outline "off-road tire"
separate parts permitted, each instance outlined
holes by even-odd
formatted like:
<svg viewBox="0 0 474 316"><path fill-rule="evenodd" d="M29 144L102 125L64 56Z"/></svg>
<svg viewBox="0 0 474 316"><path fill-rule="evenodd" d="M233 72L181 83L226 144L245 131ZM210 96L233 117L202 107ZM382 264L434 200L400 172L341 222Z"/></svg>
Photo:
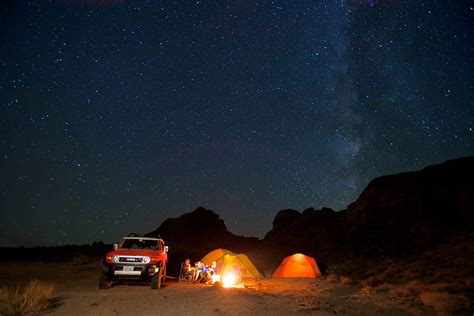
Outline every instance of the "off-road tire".
<svg viewBox="0 0 474 316"><path fill-rule="evenodd" d="M150 283L151 287L151 289L159 289L161 286L161 280L160 276L161 274L161 270L159 273L155 274L152 278Z"/></svg>
<svg viewBox="0 0 474 316"><path fill-rule="evenodd" d="M163 277L162 284L165 284L166 282L167 268L167 264L166 264L163 270L164 274L163 272Z"/></svg>
<svg viewBox="0 0 474 316"><path fill-rule="evenodd" d="M160 289L165 282L166 274L166 264L164 267L160 268L159 272L153 276L150 283L152 289Z"/></svg>
<svg viewBox="0 0 474 316"><path fill-rule="evenodd" d="M107 275L103 273L102 272L99 281L99 288L102 289L109 289L111 286L111 281Z"/></svg>

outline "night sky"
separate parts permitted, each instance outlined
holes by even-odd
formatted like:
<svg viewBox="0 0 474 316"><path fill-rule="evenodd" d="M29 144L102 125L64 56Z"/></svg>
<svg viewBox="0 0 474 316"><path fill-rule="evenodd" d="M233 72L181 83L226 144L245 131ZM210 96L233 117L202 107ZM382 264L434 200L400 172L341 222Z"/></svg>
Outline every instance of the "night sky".
<svg viewBox="0 0 474 316"><path fill-rule="evenodd" d="M164 220L203 206L219 213L232 233L262 237L269 229L277 211L286 208L330 207L340 211L355 199L373 177L416 169L450 159L474 154L474 1L359 1L285 0L144 1L94 0L28 1L1 1L0 22L0 246L78 244L100 240L111 242L130 232L150 232Z"/></svg>

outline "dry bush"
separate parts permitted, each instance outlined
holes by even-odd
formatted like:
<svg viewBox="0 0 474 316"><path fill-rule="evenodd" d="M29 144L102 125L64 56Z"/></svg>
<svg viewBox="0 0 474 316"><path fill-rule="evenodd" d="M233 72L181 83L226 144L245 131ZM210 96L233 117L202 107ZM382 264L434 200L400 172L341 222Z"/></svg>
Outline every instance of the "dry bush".
<svg viewBox="0 0 474 316"><path fill-rule="evenodd" d="M396 271L397 269L396 265L392 263L382 272L371 276L362 282L363 287L364 286L369 286L373 287L381 284L386 282L389 277L393 275Z"/></svg>
<svg viewBox="0 0 474 316"><path fill-rule="evenodd" d="M455 312L456 311L461 310L467 307L467 299L463 296L459 295L451 294L447 292L435 292L425 291L420 294L420 299L423 304L427 306L431 307L438 312L443 313Z"/></svg>
<svg viewBox="0 0 474 316"><path fill-rule="evenodd" d="M449 283L445 282L446 283L439 283L429 284L427 287L428 290L435 292L462 292L466 290L466 285L463 283L452 283L454 282Z"/></svg>
<svg viewBox="0 0 474 316"><path fill-rule="evenodd" d="M344 276L340 276L339 278L340 284L345 285L351 285L352 283L352 281L350 277Z"/></svg>
<svg viewBox="0 0 474 316"><path fill-rule="evenodd" d="M72 263L73 261L73 264L78 266L82 265L86 265L92 262L92 258L88 256L84 255L78 255L74 257Z"/></svg>
<svg viewBox="0 0 474 316"><path fill-rule="evenodd" d="M360 290L361 293L366 294L370 294L375 292L375 291L374 287L368 285L364 285Z"/></svg>
<svg viewBox="0 0 474 316"><path fill-rule="evenodd" d="M380 275L372 276L368 278L362 282L362 286L368 286L373 287L378 285L379 284L383 283L386 280L382 278L381 279Z"/></svg>
<svg viewBox="0 0 474 316"><path fill-rule="evenodd" d="M405 288L412 293L417 295L421 293L426 291L433 292L461 292L466 289L465 284L453 283L441 283L443 282L427 284L422 282L418 280L415 280L410 282L403 286Z"/></svg>
<svg viewBox="0 0 474 316"><path fill-rule="evenodd" d="M470 276L466 278L465 278L464 282L467 288L469 288L473 289L474 287L474 276Z"/></svg>
<svg viewBox="0 0 474 316"><path fill-rule="evenodd" d="M423 281L417 280L412 280L405 285L405 288L412 293L417 294L418 294L423 291L427 288L427 285L422 282Z"/></svg>
<svg viewBox="0 0 474 316"><path fill-rule="evenodd" d="M8 310L9 292L5 287L1 287L3 288L0 288L0 315L6 314Z"/></svg>
<svg viewBox="0 0 474 316"><path fill-rule="evenodd" d="M436 270L432 272L431 276L431 280L434 282L451 282L455 281L456 277L453 273L452 271L446 270L448 269L443 270L439 269L441 270Z"/></svg>
<svg viewBox="0 0 474 316"><path fill-rule="evenodd" d="M383 284L379 284L376 288L377 291L388 291L392 289L394 287L393 284L387 283L381 283Z"/></svg>
<svg viewBox="0 0 474 316"><path fill-rule="evenodd" d="M389 294L396 296L400 298L412 298L416 296L423 291L427 290L428 286L422 282L418 280L414 280L402 285L394 286L393 287L389 289Z"/></svg>
<svg viewBox="0 0 474 316"><path fill-rule="evenodd" d="M420 292L425 290L427 287L424 283L418 280L413 280L403 285L395 286L390 289L389 289L388 293L401 299L405 299L412 300L416 298Z"/></svg>
<svg viewBox="0 0 474 316"><path fill-rule="evenodd" d="M396 287L389 290L389 294L396 296L402 299L409 299L414 297L414 293L407 288L405 287Z"/></svg>
<svg viewBox="0 0 474 316"><path fill-rule="evenodd" d="M352 269L353 269L352 264L352 263L347 261L343 261L343 262L336 263L331 265L327 268L326 272L328 275L333 274L338 275L348 273L346 272Z"/></svg>
<svg viewBox="0 0 474 316"><path fill-rule="evenodd" d="M0 291L0 315L15 315L36 314L51 307L54 290L54 286L52 284L41 282L37 280L32 280L25 286L18 285L15 289L3 287Z"/></svg>
<svg viewBox="0 0 474 316"><path fill-rule="evenodd" d="M339 279L338 280L338 276L334 274L331 274L327 276L326 279L328 282L333 283L337 283Z"/></svg>

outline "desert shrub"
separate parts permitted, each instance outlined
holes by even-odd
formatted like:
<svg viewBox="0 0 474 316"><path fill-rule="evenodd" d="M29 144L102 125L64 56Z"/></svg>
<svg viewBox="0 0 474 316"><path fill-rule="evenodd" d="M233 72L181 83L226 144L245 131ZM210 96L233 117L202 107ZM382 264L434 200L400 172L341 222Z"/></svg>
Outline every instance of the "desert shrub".
<svg viewBox="0 0 474 316"><path fill-rule="evenodd" d="M331 274L339 275L344 274L350 274L356 267L356 266L353 262L349 261L343 261L345 262L340 262L336 264L333 264L326 269L326 272L328 275Z"/></svg>
<svg viewBox="0 0 474 316"><path fill-rule="evenodd" d="M352 281L350 277L344 276L340 276L339 278L340 284L345 285L351 285L352 283Z"/></svg>
<svg viewBox="0 0 474 316"><path fill-rule="evenodd" d="M392 285L392 288L388 288L388 293L394 296L396 296L400 298L413 298L418 296L421 292L426 290L428 289L428 285L427 285L422 282L418 280L413 280L405 284L396 285Z"/></svg>
<svg viewBox="0 0 474 316"><path fill-rule="evenodd" d="M402 285L394 286L393 287L389 289L388 293L401 299L406 300L412 300L416 298L417 298L419 293L428 288L425 284L418 280L414 280Z"/></svg>
<svg viewBox="0 0 474 316"><path fill-rule="evenodd" d="M9 292L7 288L3 287L1 288L0 289L0 315L6 314L8 310L8 304Z"/></svg>
<svg viewBox="0 0 474 316"><path fill-rule="evenodd" d="M465 297L460 295L451 294L447 292L435 292L425 291L420 294L420 299L423 304L427 306L431 307L438 312L442 313L453 312L458 310L465 309L467 301Z"/></svg>
<svg viewBox="0 0 474 316"><path fill-rule="evenodd" d="M427 285L422 282L423 281L417 280L412 280L405 285L405 288L409 291L414 294L418 294L423 291L427 288Z"/></svg>
<svg viewBox="0 0 474 316"><path fill-rule="evenodd" d="M326 279L327 281L331 283L335 283L338 282L338 276L334 274L331 274L327 276Z"/></svg>
<svg viewBox="0 0 474 316"><path fill-rule="evenodd" d="M464 281L467 287L472 289L473 287L474 289L474 276L470 276L466 278L465 279Z"/></svg>
<svg viewBox="0 0 474 316"><path fill-rule="evenodd" d="M73 261L73 264L78 266L83 265L90 264L88 263L92 262L92 258L88 256L84 255L78 255L74 257L72 263Z"/></svg>
<svg viewBox="0 0 474 316"><path fill-rule="evenodd" d="M466 290L466 285L463 283L453 283L455 282L447 283L448 282L443 283L439 282L441 283L437 283L431 284L427 286L428 290L430 290L434 292L449 292L453 293L455 292L457 293L462 292Z"/></svg>
<svg viewBox="0 0 474 316"><path fill-rule="evenodd" d="M369 286L373 287L383 283L386 282L389 277L395 273L397 268L394 264L391 264L382 272L371 276L362 282L363 287L364 286Z"/></svg>
<svg viewBox="0 0 474 316"><path fill-rule="evenodd" d="M54 285L36 280L32 280L25 286L18 285L16 288L9 288L3 287L0 291L0 315L15 315L36 314L47 309L51 306L52 298L54 291Z"/></svg>
<svg viewBox="0 0 474 316"><path fill-rule="evenodd" d="M403 287L395 287L389 290L389 294L396 296L402 299L412 298L414 297L414 293L410 290L408 288L401 286Z"/></svg>
<svg viewBox="0 0 474 316"><path fill-rule="evenodd" d="M379 275L375 275L377 276L372 276L363 281L362 284L363 287L368 286L373 287L384 282L384 279L379 277L381 276Z"/></svg>
<svg viewBox="0 0 474 316"><path fill-rule="evenodd" d="M389 283L381 283L383 284L379 284L376 288L377 291L387 291L391 290L394 286L393 284Z"/></svg>
<svg viewBox="0 0 474 316"><path fill-rule="evenodd" d="M361 287L360 292L364 294L370 294L375 292L375 291L374 287L367 285L365 285Z"/></svg>

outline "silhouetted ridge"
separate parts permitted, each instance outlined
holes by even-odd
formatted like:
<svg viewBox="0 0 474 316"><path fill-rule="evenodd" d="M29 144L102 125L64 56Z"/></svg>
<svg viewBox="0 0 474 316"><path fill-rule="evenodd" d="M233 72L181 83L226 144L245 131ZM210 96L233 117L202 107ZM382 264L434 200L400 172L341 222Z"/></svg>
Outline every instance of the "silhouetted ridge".
<svg viewBox="0 0 474 316"><path fill-rule="evenodd" d="M229 232L224 222L219 215L210 210L206 209L202 207L198 207L192 212L184 214L177 218L170 218L165 220L158 229L147 234L149 236L166 236L167 240L171 240L179 242L190 242L198 240L203 240L219 238L227 239L237 237Z"/></svg>
<svg viewBox="0 0 474 316"><path fill-rule="evenodd" d="M258 265L265 265L272 269L282 258L300 251L318 259L318 264L324 269L325 263L334 262L354 257L383 256L398 256L429 248L454 236L464 236L474 229L474 157L465 157L425 168L417 171L379 177L372 180L362 192L356 201L348 206L347 210L336 212L328 207L317 210L309 208L300 213L296 210L286 209L277 213L274 219L272 228L262 240L234 235L228 231L224 221L214 212L201 207L179 217L165 220L159 228L147 235L152 236L162 235L173 250L171 257L174 261L188 257L199 259L207 252L216 248L226 248L236 252L247 252Z"/></svg>
<svg viewBox="0 0 474 316"><path fill-rule="evenodd" d="M473 227L474 201L474 157L466 157L427 167L419 171L403 173L379 177L371 181L356 201L349 206L344 219L348 240L360 247L372 246L382 248L390 252L398 252L411 248L424 247L434 242L438 242L454 234L460 234L471 231Z"/></svg>
<svg viewBox="0 0 474 316"><path fill-rule="evenodd" d="M166 220L155 230L147 234L147 236L162 236L167 244L170 246L170 260L175 262L174 266L169 266L172 269L180 266L176 263L188 258L192 260L199 260L208 252L217 248L226 248L236 252L251 252L256 246L258 239L250 237L237 236L228 231L224 221L214 211L199 207L192 212L184 214L177 218L170 218Z"/></svg>

